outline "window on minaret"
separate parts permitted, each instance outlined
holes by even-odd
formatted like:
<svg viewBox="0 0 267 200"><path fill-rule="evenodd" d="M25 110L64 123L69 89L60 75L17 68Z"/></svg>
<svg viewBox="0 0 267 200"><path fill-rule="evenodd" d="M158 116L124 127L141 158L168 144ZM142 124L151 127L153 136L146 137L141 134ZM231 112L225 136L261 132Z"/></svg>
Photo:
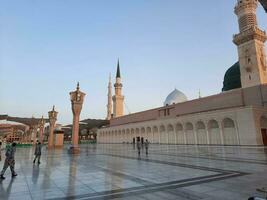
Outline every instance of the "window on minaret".
<svg viewBox="0 0 267 200"><path fill-rule="evenodd" d="M167 115L170 115L170 109L167 109Z"/></svg>

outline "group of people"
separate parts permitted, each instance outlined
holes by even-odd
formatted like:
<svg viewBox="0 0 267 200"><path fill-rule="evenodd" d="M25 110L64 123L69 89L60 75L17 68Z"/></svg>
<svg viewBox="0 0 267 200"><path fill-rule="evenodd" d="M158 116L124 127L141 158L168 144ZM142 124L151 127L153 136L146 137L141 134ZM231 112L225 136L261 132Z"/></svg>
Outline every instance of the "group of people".
<svg viewBox="0 0 267 200"><path fill-rule="evenodd" d="M15 171L15 159L16 145L17 145L14 141L11 145L9 144L6 145L5 152L5 158L6 156L4 163L3 168L0 174L0 179L4 180L5 179L4 175L8 167L10 167L12 177L16 177L17 175L17 173ZM40 142L37 142L35 149L35 157L33 161L34 164L38 159L38 164L40 164L41 153L42 145ZM0 162L1 160L1 151L3 150L2 147L2 142L0 142Z"/></svg>
<svg viewBox="0 0 267 200"><path fill-rule="evenodd" d="M142 148L144 144L145 147L146 155L148 155L148 151L149 143L147 139L146 139L143 145L139 139L137 142L137 147L139 157L141 153L141 148Z"/></svg>

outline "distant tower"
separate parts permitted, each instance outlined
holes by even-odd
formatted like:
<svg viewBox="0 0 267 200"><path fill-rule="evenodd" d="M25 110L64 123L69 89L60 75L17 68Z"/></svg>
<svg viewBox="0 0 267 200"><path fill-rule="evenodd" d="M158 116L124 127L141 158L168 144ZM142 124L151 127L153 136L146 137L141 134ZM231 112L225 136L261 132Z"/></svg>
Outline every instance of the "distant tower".
<svg viewBox="0 0 267 200"><path fill-rule="evenodd" d="M199 98L202 98L201 91L199 88L199 93L198 94Z"/></svg>
<svg viewBox="0 0 267 200"><path fill-rule="evenodd" d="M112 116L112 87L111 74L109 77L108 92L108 97L107 112L107 118L105 119L110 120Z"/></svg>
<svg viewBox="0 0 267 200"><path fill-rule="evenodd" d="M238 1L235 7L235 14L237 15L238 19L240 33L234 36L233 42L238 46L238 51L240 68L241 76L241 83L243 88L267 83L267 73L266 68L267 66L266 61L266 57L264 44L267 38L266 33L258 28L256 16L256 11L258 3L258 0L238 0Z"/></svg>
<svg viewBox="0 0 267 200"><path fill-rule="evenodd" d="M114 84L115 90L115 95L113 97L113 116L115 117L119 117L124 115L124 106L123 108L124 100L124 96L122 94L122 86L123 86L121 82L120 67L119 61L118 59L117 68L116 79L116 83Z"/></svg>

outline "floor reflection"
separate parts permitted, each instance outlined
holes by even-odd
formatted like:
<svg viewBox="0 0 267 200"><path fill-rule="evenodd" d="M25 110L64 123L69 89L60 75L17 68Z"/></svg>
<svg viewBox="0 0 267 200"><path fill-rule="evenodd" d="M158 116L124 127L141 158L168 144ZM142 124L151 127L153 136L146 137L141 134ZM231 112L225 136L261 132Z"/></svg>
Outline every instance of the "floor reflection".
<svg viewBox="0 0 267 200"><path fill-rule="evenodd" d="M68 184L68 196L72 196L71 195L75 194L75 185L77 170L77 156L75 155L69 155L70 163L69 169Z"/></svg>
<svg viewBox="0 0 267 200"><path fill-rule="evenodd" d="M37 184L39 176L39 170L40 172L39 165L33 165L32 176L32 182L35 184Z"/></svg>
<svg viewBox="0 0 267 200"><path fill-rule="evenodd" d="M33 165L32 161L34 148L17 149L16 156L16 170L19 176L12 180L9 169L6 174L6 180L0 182L0 200L15 199L21 200L26 199L40 200L45 198L54 199L78 199L80 194L86 199L94 199L89 195L107 194L107 197L100 197L106 199L117 199L113 196L120 192L121 199L142 199L142 195L147 199L180 199L179 193L187 197L181 199L215 199L226 200L231 195L236 199L245 199L256 191L256 188L266 186L267 181L267 177L262 175L267 173L267 149L262 147L239 147L197 146L169 145L149 145L149 157L145 158L145 152L141 151L141 158L138 159L137 149L131 144L85 145L81 145L81 153L78 155L69 155L66 149L47 151L43 148L41 165ZM168 192L170 184L189 184L172 193ZM136 188L142 190L142 194L136 193ZM238 172L243 173L239 177L235 176ZM130 194L129 190L135 190L134 194ZM209 181L215 176L216 181ZM3 162L0 162L0 169L2 168ZM235 177L228 177L233 173ZM155 191L162 195L155 195ZM159 188L166 187L164 191ZM177 194L176 198L171 195ZM201 176L206 178L200 180ZM219 198L215 197L215 192ZM153 187L161 187L156 189Z"/></svg>
<svg viewBox="0 0 267 200"><path fill-rule="evenodd" d="M0 180L0 197L4 197L4 199L8 199L11 194L13 182L14 182L16 178L11 178L8 184L6 190L4 187L4 180Z"/></svg>

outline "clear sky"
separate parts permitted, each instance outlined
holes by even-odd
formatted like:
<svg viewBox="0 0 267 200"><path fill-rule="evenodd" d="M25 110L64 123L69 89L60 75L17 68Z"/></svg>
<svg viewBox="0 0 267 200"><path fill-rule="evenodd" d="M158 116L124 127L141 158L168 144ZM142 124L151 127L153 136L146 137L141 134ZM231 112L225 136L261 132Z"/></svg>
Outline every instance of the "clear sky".
<svg viewBox="0 0 267 200"><path fill-rule="evenodd" d="M59 112L58 123L70 123L72 119L69 96L69 92L76 88L76 82L80 81L81 90L87 94L82 112L81 118L106 118L107 86L109 73L111 72L114 80L117 59L120 58L122 79L124 85L123 90L127 107L126 112L135 112L161 106L165 98L175 87L185 93L189 99L197 98L199 89L203 96L219 93L222 87L223 77L226 70L237 61L237 50L232 41L232 35L238 32L237 20L233 10L236 0L194 0L188 1L174 0L31 0L0 0L0 114L8 114L12 116L31 117L47 116L47 111L51 109L53 104ZM258 10L258 22L262 29L267 30L267 16L261 6Z"/></svg>

